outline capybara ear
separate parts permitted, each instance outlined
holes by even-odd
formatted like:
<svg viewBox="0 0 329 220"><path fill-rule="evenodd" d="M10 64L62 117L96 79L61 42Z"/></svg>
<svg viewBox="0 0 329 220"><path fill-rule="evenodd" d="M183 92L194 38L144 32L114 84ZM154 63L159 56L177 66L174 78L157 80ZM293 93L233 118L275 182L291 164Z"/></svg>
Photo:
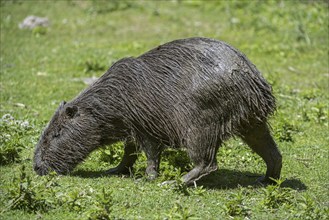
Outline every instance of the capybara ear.
<svg viewBox="0 0 329 220"><path fill-rule="evenodd" d="M78 115L78 107L74 105L72 106L68 106L65 110L66 115L70 118L73 118Z"/></svg>
<svg viewBox="0 0 329 220"><path fill-rule="evenodd" d="M59 108L63 108L65 106L67 102L63 100L60 104L59 107Z"/></svg>

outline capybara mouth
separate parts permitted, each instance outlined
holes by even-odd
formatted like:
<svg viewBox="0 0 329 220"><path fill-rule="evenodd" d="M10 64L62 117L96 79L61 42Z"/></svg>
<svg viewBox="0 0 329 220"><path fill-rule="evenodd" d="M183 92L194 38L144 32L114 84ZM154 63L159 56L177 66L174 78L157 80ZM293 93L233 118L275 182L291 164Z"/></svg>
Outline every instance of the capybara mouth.
<svg viewBox="0 0 329 220"><path fill-rule="evenodd" d="M69 173L69 171L67 170L61 171L63 170L55 169L49 166L44 166L46 165L42 166L34 165L34 170L38 175L42 176L47 175L52 172L56 172L58 174L65 175Z"/></svg>

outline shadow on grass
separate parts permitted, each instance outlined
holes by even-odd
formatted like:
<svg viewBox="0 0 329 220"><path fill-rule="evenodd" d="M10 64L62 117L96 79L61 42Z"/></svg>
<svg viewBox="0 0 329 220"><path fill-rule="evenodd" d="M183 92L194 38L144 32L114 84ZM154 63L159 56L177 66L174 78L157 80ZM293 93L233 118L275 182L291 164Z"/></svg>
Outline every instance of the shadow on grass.
<svg viewBox="0 0 329 220"><path fill-rule="evenodd" d="M236 171L236 170L221 169L215 172L214 172L198 181L197 184L198 186L202 186L209 189L232 189L240 187L247 187L251 186L255 188L263 186L256 183L257 178L261 177L263 175L256 173ZM105 170L92 171L90 170L78 170L70 174L73 176L83 178L111 178L112 175L105 174ZM306 190L307 186L300 180L295 178L287 179L280 186L290 188L296 190Z"/></svg>
<svg viewBox="0 0 329 220"><path fill-rule="evenodd" d="M221 169L205 177L196 183L201 186L211 189L232 189L240 187L255 187L253 188L264 187L255 181L263 174L256 173L236 171L236 170ZM307 186L303 182L298 179L293 178L291 179L286 179L280 186L290 188L296 190L306 190Z"/></svg>
<svg viewBox="0 0 329 220"><path fill-rule="evenodd" d="M237 188L241 186L242 187L253 186L257 187L260 185L255 184L256 180L263 175L260 175L262 174L247 172L243 172L234 170L224 169L219 169L218 171L214 172L198 181L197 185L205 187L203 188L216 189L232 189Z"/></svg>
<svg viewBox="0 0 329 220"><path fill-rule="evenodd" d="M123 177L130 178L130 176L128 173L127 175L121 174L108 174L104 173L108 170L88 170L78 169L70 174L70 176L82 178L92 179L95 178L104 178L119 177Z"/></svg>
<svg viewBox="0 0 329 220"><path fill-rule="evenodd" d="M111 177L111 175L109 175L105 174L105 171L103 170L94 171L90 170L78 170L73 172L69 175L76 177L87 178L96 178L107 177Z"/></svg>
<svg viewBox="0 0 329 220"><path fill-rule="evenodd" d="M280 185L283 187L291 188L297 190L307 190L307 186L300 180L299 179L291 178L292 179L287 179Z"/></svg>

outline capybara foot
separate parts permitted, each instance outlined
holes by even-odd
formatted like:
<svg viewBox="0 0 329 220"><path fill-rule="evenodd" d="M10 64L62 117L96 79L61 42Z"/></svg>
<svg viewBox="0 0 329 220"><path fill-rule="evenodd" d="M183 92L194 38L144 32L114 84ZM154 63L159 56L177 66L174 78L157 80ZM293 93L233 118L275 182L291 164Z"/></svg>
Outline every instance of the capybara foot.
<svg viewBox="0 0 329 220"><path fill-rule="evenodd" d="M255 184L263 186L272 185L278 184L277 183L274 179L263 176L262 176L260 177L256 180Z"/></svg>
<svg viewBox="0 0 329 220"><path fill-rule="evenodd" d="M214 171L216 171L218 168L217 164L212 166L202 167L203 166L198 166L193 169L185 175L182 178L183 182L188 185L192 185L197 181L203 177Z"/></svg>
<svg viewBox="0 0 329 220"><path fill-rule="evenodd" d="M146 171L147 179L149 180L153 180L157 178L158 177L158 173L156 169L152 166L148 166L150 167L147 167Z"/></svg>

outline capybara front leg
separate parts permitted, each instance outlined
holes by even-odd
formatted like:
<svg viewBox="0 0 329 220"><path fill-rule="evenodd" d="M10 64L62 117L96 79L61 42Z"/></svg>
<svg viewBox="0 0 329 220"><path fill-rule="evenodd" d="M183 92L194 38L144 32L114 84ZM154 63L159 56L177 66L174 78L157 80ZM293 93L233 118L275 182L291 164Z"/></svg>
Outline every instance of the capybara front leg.
<svg viewBox="0 0 329 220"><path fill-rule="evenodd" d="M265 177L260 177L257 181L263 184L274 183L270 178L279 179L282 166L282 157L266 123L258 124L248 129L246 133L241 137L257 154L261 156L267 165L267 169Z"/></svg>
<svg viewBox="0 0 329 220"><path fill-rule="evenodd" d="M163 149L163 147L160 143L152 142L147 139L143 139L141 143L141 147L145 153L147 158L147 163L146 174L148 178L148 179L152 180L158 177L158 173L160 165L161 154Z"/></svg>
<svg viewBox="0 0 329 220"><path fill-rule="evenodd" d="M137 155L138 149L136 144L132 141L126 141L125 143L124 150L124 154L122 160L118 166L114 168L112 168L107 171L106 170L106 174L112 174L116 175L123 174L125 175L130 173L134 164L137 159Z"/></svg>
<svg viewBox="0 0 329 220"><path fill-rule="evenodd" d="M147 158L147 165L146 172L148 179L152 180L158 177L158 173L160 165L160 155L155 156L157 157L151 157Z"/></svg>

